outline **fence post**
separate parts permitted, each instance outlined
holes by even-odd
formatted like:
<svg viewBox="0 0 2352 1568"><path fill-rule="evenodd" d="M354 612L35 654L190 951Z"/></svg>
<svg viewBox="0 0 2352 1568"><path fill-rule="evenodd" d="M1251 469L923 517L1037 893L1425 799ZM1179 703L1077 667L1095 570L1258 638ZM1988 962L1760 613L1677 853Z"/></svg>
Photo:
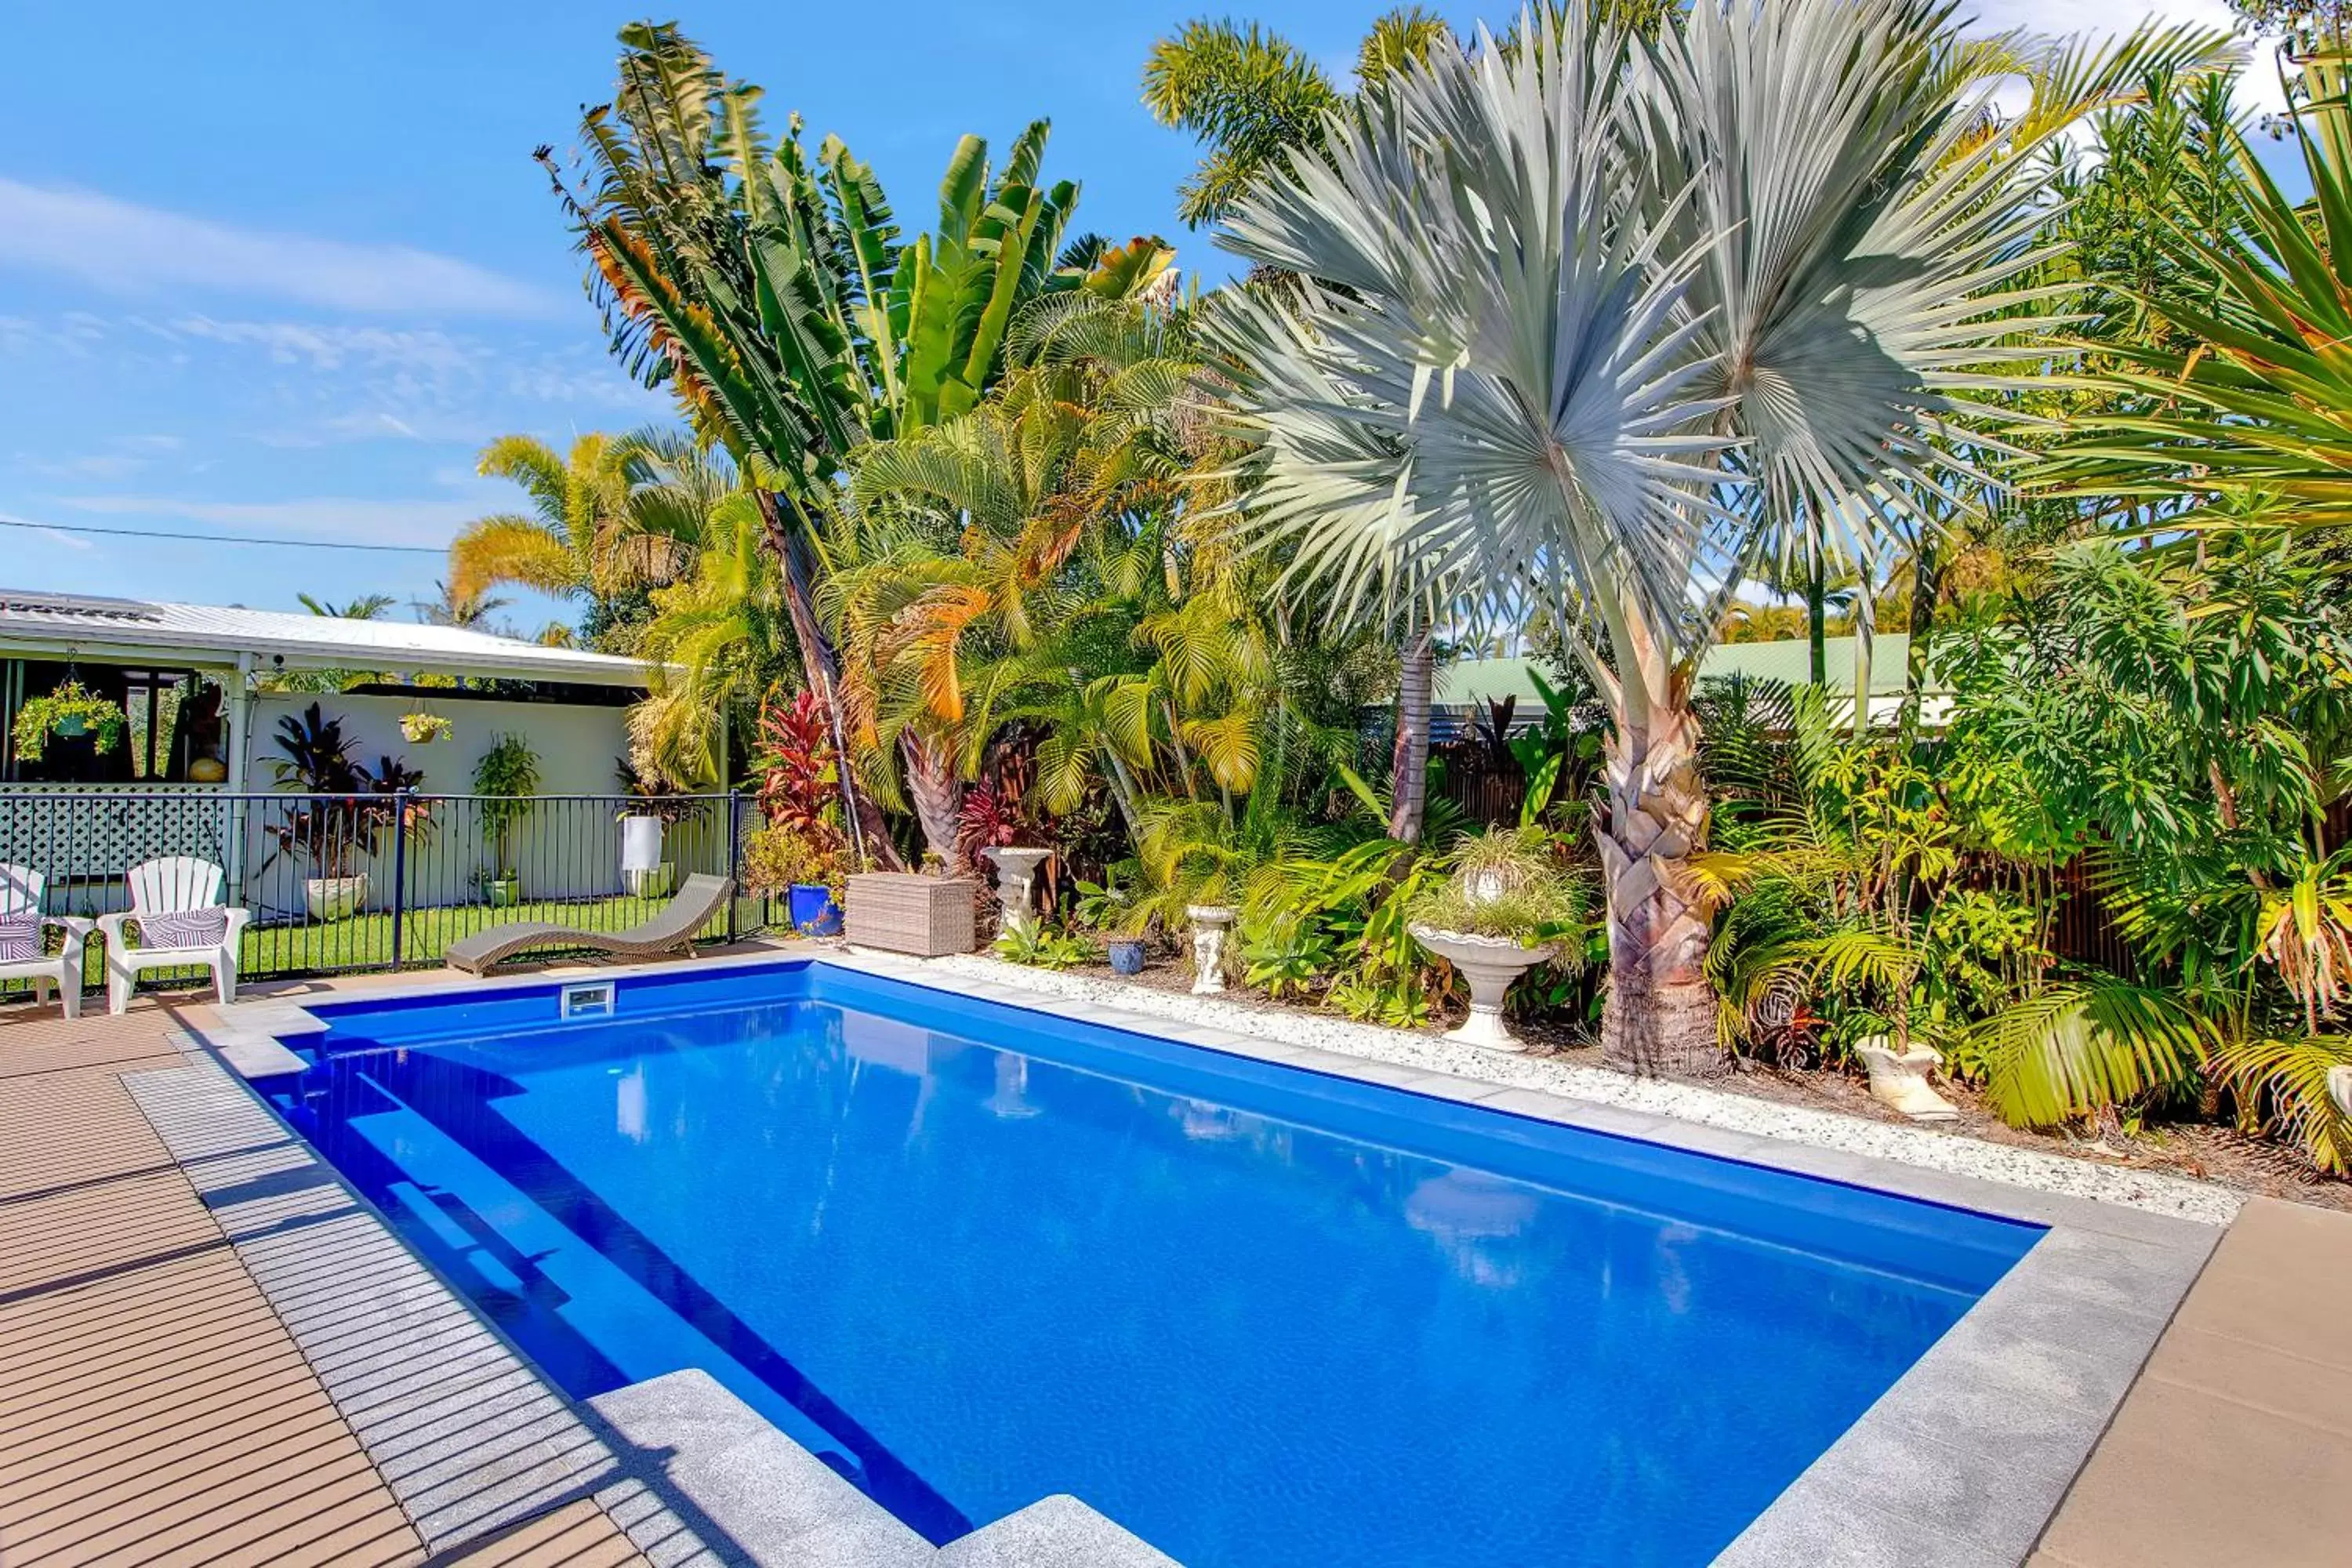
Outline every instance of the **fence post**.
<svg viewBox="0 0 2352 1568"><path fill-rule="evenodd" d="M739 890L732 886L739 875L740 852L740 792L730 787L727 796L728 826L728 857L724 873L730 884L727 905L726 939L730 945L738 939L737 921L737 901Z"/></svg>
<svg viewBox="0 0 2352 1568"><path fill-rule="evenodd" d="M394 879L390 925L391 940L391 969L396 973L404 966L404 936L408 826L415 792L410 788L404 787L395 792Z"/></svg>

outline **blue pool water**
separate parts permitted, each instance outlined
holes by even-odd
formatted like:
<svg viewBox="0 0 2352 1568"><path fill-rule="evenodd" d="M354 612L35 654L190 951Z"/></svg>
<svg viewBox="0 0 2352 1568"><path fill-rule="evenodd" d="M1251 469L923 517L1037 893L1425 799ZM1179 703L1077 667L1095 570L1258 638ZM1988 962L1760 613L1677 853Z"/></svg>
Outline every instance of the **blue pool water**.
<svg viewBox="0 0 2352 1568"><path fill-rule="evenodd" d="M2034 1243L2035 1227L1253 1062L813 963L624 980L612 1020L557 1024L554 988L327 1005L314 1066L280 1100L299 1128L566 1388L582 1396L692 1364L705 1368L933 1540L946 1541L1055 1492L1072 1492L1191 1566L1704 1563L1739 1531Z"/></svg>

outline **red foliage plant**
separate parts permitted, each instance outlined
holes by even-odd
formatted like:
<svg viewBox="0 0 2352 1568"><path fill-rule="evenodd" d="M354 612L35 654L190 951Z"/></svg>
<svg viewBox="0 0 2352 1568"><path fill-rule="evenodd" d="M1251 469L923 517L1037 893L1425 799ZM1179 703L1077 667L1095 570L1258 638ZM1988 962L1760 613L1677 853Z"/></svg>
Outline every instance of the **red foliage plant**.
<svg viewBox="0 0 2352 1568"><path fill-rule="evenodd" d="M772 826L789 828L826 850L835 846L839 834L827 817L835 802L837 758L832 743L830 713L824 704L805 689L783 702L772 692L762 707L756 764L759 773L758 799L763 816Z"/></svg>
<svg viewBox="0 0 2352 1568"><path fill-rule="evenodd" d="M982 848L1013 846L1018 842L1024 830L1017 799L991 782L982 782L966 792L961 809L957 848L960 858L968 862L976 862Z"/></svg>

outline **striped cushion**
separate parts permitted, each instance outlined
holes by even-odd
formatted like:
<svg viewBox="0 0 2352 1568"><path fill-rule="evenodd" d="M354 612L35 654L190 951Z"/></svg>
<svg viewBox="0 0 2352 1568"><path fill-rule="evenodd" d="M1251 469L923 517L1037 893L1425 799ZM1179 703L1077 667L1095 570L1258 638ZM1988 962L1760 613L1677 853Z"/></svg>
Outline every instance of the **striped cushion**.
<svg viewBox="0 0 2352 1568"><path fill-rule="evenodd" d="M168 950L219 947L226 934L227 910L223 907L187 911L142 913L136 917L142 946Z"/></svg>
<svg viewBox="0 0 2352 1568"><path fill-rule="evenodd" d="M42 956L41 916L37 912L0 915L0 963L16 963L30 961Z"/></svg>

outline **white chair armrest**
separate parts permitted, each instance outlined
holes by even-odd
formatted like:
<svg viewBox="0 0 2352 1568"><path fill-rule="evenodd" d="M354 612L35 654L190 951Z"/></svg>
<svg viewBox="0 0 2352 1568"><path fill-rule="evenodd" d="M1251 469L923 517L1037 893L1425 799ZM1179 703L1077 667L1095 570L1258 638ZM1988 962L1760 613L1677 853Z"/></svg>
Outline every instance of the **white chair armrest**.
<svg viewBox="0 0 2352 1568"><path fill-rule="evenodd" d="M87 938L97 927L97 922L89 918L61 915L45 915L42 920L45 925L59 927L72 933Z"/></svg>
<svg viewBox="0 0 2352 1568"><path fill-rule="evenodd" d="M236 949L241 933L252 919L251 910L241 907L229 907L226 914L226 923L223 944L233 952Z"/></svg>

